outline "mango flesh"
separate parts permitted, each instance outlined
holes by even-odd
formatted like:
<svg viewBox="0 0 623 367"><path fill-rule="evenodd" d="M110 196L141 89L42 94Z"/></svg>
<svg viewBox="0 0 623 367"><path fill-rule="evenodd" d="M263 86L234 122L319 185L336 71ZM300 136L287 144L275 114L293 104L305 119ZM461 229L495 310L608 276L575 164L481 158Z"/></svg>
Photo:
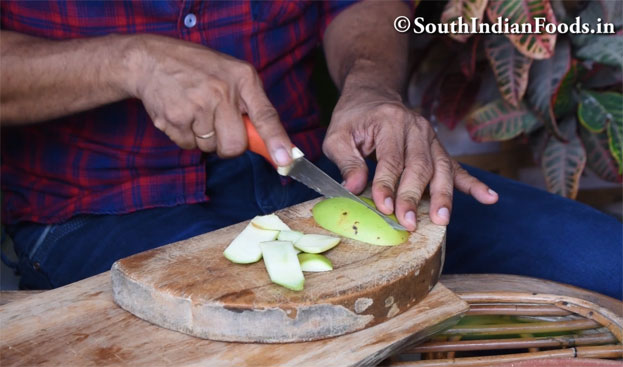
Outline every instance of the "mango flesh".
<svg viewBox="0 0 623 367"><path fill-rule="evenodd" d="M312 210L313 216L316 222L323 228L348 238L375 245L386 246L393 246L406 242L409 236L409 232L396 230L388 224L377 214L362 204L347 198L338 197L324 200L316 204Z"/></svg>

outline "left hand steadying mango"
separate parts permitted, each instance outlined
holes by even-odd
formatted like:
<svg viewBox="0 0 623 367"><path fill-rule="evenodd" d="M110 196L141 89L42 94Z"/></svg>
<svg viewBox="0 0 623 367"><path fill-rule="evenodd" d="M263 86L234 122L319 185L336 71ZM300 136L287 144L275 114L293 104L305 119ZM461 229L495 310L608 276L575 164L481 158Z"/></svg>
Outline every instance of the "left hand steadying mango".
<svg viewBox="0 0 623 367"><path fill-rule="evenodd" d="M385 214L395 213L400 223L411 231L415 230L417 207L428 184L431 197L430 218L436 224L445 225L449 223L452 206L453 187L470 195L483 204L494 204L498 199L498 195L486 185L465 171L444 149L428 121L404 105L399 95L395 92L355 82L350 87L347 80L333 115L323 146L324 153L338 165L345 181L344 186L355 194L360 194L367 184L368 169L363 159L376 150L377 165L372 185L372 196L378 209Z"/></svg>

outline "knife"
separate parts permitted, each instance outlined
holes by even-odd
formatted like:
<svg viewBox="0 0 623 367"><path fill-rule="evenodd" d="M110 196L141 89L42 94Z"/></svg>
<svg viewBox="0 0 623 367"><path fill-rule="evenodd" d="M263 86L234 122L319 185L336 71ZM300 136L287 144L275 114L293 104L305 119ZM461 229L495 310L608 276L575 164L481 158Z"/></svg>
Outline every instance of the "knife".
<svg viewBox="0 0 623 367"><path fill-rule="evenodd" d="M302 152L297 148L293 146L293 163L286 169L277 166L273 161L264 142L246 113L243 118L247 134L249 150L262 156L278 170L280 174L288 176L302 183L322 195L329 198L338 197L343 197L351 199L365 206L379 215L387 223L393 228L397 230L406 230L406 228L382 213L355 195L350 192L311 162L304 157Z"/></svg>

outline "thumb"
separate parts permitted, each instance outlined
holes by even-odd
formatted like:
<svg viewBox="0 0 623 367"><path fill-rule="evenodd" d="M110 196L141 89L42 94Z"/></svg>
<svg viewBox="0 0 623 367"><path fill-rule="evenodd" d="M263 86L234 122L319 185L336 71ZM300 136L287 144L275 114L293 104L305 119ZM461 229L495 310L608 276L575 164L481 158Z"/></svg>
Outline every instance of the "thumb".
<svg viewBox="0 0 623 367"><path fill-rule="evenodd" d="M327 136L323 144L323 151L325 155L337 165L341 173L344 183L345 188L355 194L359 194L364 190L367 185L368 169L364 159L361 153L357 148L352 139L348 134L333 134Z"/></svg>

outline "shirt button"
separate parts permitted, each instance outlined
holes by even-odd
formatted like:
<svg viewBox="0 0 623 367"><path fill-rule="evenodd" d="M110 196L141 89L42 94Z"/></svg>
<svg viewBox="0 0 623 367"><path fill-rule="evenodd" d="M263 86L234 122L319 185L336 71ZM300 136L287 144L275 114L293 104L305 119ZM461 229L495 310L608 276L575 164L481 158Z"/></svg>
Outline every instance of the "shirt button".
<svg viewBox="0 0 623 367"><path fill-rule="evenodd" d="M187 28L191 28L195 26L197 22L197 19L195 15L191 13L190 13L186 15L184 19L184 24Z"/></svg>

